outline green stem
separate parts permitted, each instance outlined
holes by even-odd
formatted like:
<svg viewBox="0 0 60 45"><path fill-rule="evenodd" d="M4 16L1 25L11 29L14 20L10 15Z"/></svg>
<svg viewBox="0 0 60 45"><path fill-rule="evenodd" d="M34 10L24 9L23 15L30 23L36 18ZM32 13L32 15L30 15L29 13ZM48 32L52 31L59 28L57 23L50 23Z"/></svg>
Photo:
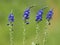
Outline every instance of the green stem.
<svg viewBox="0 0 60 45"><path fill-rule="evenodd" d="M10 35L10 45L13 45L13 25L12 24L14 23L10 23L9 27Z"/></svg>
<svg viewBox="0 0 60 45"><path fill-rule="evenodd" d="M23 45L25 45L25 37L26 33L25 33L26 31L25 27L25 23L23 23L23 30L24 28L23 33Z"/></svg>
<svg viewBox="0 0 60 45"><path fill-rule="evenodd" d="M38 44L39 40L39 25L37 23L36 28L36 44Z"/></svg>

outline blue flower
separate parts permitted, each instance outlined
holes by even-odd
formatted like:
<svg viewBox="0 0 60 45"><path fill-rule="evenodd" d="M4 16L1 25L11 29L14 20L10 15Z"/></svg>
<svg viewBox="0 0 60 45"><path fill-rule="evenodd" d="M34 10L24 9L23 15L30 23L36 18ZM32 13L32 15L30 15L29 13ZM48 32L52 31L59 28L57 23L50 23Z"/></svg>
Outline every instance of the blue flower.
<svg viewBox="0 0 60 45"><path fill-rule="evenodd" d="M29 8L25 10L23 16L24 21L26 24L30 24L29 23L27 20L29 19L30 12L30 8Z"/></svg>
<svg viewBox="0 0 60 45"><path fill-rule="evenodd" d="M8 21L10 22L14 22L14 15L11 13L8 17Z"/></svg>
<svg viewBox="0 0 60 45"><path fill-rule="evenodd" d="M25 10L24 13L23 18L24 20L29 19L30 11L31 7L32 8L36 6L31 6Z"/></svg>
<svg viewBox="0 0 60 45"><path fill-rule="evenodd" d="M36 19L37 22L42 21L43 10L47 8L47 7L48 6L44 7L37 12Z"/></svg>
<svg viewBox="0 0 60 45"><path fill-rule="evenodd" d="M46 17L46 18L49 22L50 20L51 19L53 14L53 10L51 9L50 9Z"/></svg>
<svg viewBox="0 0 60 45"><path fill-rule="evenodd" d="M23 14L24 19L29 19L30 9L29 8L24 11L24 16Z"/></svg>
<svg viewBox="0 0 60 45"><path fill-rule="evenodd" d="M43 10L42 9L38 11L36 17L36 21L42 21Z"/></svg>

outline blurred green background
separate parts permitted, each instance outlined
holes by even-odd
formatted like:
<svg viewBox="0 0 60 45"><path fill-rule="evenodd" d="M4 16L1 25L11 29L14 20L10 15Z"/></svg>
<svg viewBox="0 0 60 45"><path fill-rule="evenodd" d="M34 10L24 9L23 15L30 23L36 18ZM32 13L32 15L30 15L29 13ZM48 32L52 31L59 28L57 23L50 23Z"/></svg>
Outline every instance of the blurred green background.
<svg viewBox="0 0 60 45"><path fill-rule="evenodd" d="M23 45L23 25L24 27L23 22L25 21L22 20L22 16L25 9L33 5L38 5L32 9L31 10L30 19L29 20L30 24L29 25L25 25L26 29L26 40L25 41L26 45L32 45L33 40L35 43L35 39L36 31L35 33L36 28L36 24L35 20L36 12L40 9L45 6L48 6L49 8L44 10L44 12L43 16L44 14L43 18L44 18L42 22L39 23L39 27L40 29L39 33L40 35L38 39L39 39L39 44L42 45L43 35L44 29L46 25L46 23L45 25L46 21L45 17L47 13L50 8L54 8L54 12L53 19L51 21L51 25L47 27L48 29L47 33L48 31L48 36L46 37L48 37L46 41L46 45L60 45L60 19L59 21L60 17L60 12L59 14L60 10L60 4L59 6L60 2L59 0L0 0L0 45L10 45L9 38L9 29L7 25L8 21L8 16L12 8L13 12L13 13L15 17L14 28L13 26L14 30L14 36L13 34L14 40L14 45Z"/></svg>

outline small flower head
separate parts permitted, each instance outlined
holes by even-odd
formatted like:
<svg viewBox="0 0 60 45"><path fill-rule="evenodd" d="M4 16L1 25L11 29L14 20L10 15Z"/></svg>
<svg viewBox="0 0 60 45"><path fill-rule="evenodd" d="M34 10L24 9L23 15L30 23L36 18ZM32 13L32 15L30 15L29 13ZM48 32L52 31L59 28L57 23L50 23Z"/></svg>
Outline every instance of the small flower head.
<svg viewBox="0 0 60 45"><path fill-rule="evenodd" d="M29 19L30 9L26 9L24 12L23 18L25 19Z"/></svg>
<svg viewBox="0 0 60 45"><path fill-rule="evenodd" d="M26 24L30 24L29 23L27 20L29 19L30 12L30 8L29 8L25 10L24 13L23 18Z"/></svg>
<svg viewBox="0 0 60 45"><path fill-rule="evenodd" d="M49 22L50 20L51 19L53 14L53 10L51 8L46 17L46 18Z"/></svg>
<svg viewBox="0 0 60 45"><path fill-rule="evenodd" d="M42 21L43 10L39 10L36 16L36 21L39 22L37 21Z"/></svg>
<svg viewBox="0 0 60 45"><path fill-rule="evenodd" d="M24 19L29 19L30 11L30 9L34 7L35 6L32 6L28 8L24 11L23 18Z"/></svg>
<svg viewBox="0 0 60 45"><path fill-rule="evenodd" d="M10 22L14 22L14 16L11 12L8 17L8 21Z"/></svg>
<svg viewBox="0 0 60 45"><path fill-rule="evenodd" d="M37 12L36 19L37 22L42 21L43 10L47 8L47 7L48 6L44 7Z"/></svg>
<svg viewBox="0 0 60 45"><path fill-rule="evenodd" d="M29 24L28 19L29 19L30 11L31 8L35 6L32 6L28 8L24 11L23 18L26 24Z"/></svg>

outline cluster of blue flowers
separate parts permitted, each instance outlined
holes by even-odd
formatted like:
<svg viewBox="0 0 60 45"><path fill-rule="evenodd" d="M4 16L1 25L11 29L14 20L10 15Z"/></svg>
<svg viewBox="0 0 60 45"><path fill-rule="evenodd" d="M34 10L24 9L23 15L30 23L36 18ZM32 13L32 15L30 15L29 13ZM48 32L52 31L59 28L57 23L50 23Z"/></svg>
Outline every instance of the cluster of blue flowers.
<svg viewBox="0 0 60 45"><path fill-rule="evenodd" d="M33 6L29 8L24 11L23 18L26 24L29 24L28 20L30 15L30 10ZM44 9L48 7L45 7L41 9L37 12L36 19L35 18L36 22L38 22L42 21L42 16L44 12ZM46 16L47 21L50 21L51 17L52 19L53 13L53 9L50 9ZM13 13L10 13L8 17L8 21L10 22L14 22L14 17Z"/></svg>
<svg viewBox="0 0 60 45"><path fill-rule="evenodd" d="M45 7L41 9L37 12L36 18L36 22L38 22L42 21L42 16L45 8L46 9L48 7ZM27 8L24 12L24 16L23 17L25 21L26 24L28 24L26 20L30 19L29 18L30 12L30 7L28 10ZM46 16L46 18L49 22L50 20L51 19L53 14L53 10L51 9L50 9Z"/></svg>
<svg viewBox="0 0 60 45"><path fill-rule="evenodd" d="M8 22L10 22L6 25L10 25L13 26L14 18L14 17L13 13L10 13L8 17Z"/></svg>
<svg viewBox="0 0 60 45"><path fill-rule="evenodd" d="M30 12L30 8L29 8L25 10L24 13L23 18L26 24L30 24L29 23L27 20L29 19Z"/></svg>
<svg viewBox="0 0 60 45"><path fill-rule="evenodd" d="M24 12L24 16L23 14L24 19L29 19L30 9L26 9Z"/></svg>
<svg viewBox="0 0 60 45"><path fill-rule="evenodd" d="M50 9L46 17L47 20L50 21L53 15L53 9Z"/></svg>
<svg viewBox="0 0 60 45"><path fill-rule="evenodd" d="M39 22L37 21L42 21L43 10L42 9L38 11L36 17L36 21Z"/></svg>
<svg viewBox="0 0 60 45"><path fill-rule="evenodd" d="M35 6L32 6L28 8L24 11L24 15L23 16L25 20L28 19L29 19L30 11L31 8Z"/></svg>
<svg viewBox="0 0 60 45"><path fill-rule="evenodd" d="M30 24L29 23L27 20L29 19L30 12L30 9L34 7L35 6L32 6L28 8L24 11L23 18L26 24Z"/></svg>
<svg viewBox="0 0 60 45"><path fill-rule="evenodd" d="M10 15L9 13L8 21L10 22L14 22L14 16L12 12Z"/></svg>
<svg viewBox="0 0 60 45"><path fill-rule="evenodd" d="M42 16L44 12L44 9L48 8L46 7L45 7L41 9L37 12L36 19L37 22L42 21Z"/></svg>

